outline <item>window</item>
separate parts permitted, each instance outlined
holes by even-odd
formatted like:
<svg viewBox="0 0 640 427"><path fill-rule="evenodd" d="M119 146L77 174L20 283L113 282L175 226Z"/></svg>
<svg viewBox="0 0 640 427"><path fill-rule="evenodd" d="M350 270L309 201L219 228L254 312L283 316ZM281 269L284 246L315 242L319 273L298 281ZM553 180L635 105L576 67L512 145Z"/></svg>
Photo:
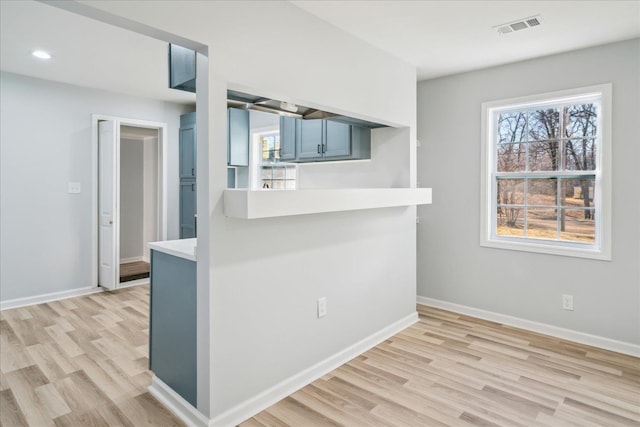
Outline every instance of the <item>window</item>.
<svg viewBox="0 0 640 427"><path fill-rule="evenodd" d="M481 246L610 260L611 218L611 170L610 106L611 85L600 85L593 87L571 90L518 99L486 103L482 105L483 120L482 209Z"/></svg>

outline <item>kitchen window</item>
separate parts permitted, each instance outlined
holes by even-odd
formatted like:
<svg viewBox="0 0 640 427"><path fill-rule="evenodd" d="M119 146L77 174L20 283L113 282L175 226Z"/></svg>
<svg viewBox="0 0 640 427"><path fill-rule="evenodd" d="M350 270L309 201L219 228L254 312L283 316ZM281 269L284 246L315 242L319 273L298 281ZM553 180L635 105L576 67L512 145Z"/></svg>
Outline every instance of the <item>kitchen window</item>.
<svg viewBox="0 0 640 427"><path fill-rule="evenodd" d="M611 85L597 86L517 99L485 103L482 107L483 138L482 143L483 161L481 246L609 260L611 239L611 160L610 115Z"/></svg>

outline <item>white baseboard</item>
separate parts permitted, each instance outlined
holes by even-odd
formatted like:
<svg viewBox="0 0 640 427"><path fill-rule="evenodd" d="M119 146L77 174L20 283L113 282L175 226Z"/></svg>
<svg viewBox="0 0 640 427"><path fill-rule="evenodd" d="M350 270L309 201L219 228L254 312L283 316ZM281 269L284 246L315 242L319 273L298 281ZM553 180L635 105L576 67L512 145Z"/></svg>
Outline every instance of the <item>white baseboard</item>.
<svg viewBox="0 0 640 427"><path fill-rule="evenodd" d="M471 307L449 302L421 296L417 296L417 303L454 312L519 328L579 343L638 357L640 357L640 345L615 340L604 337L589 334L529 320Z"/></svg>
<svg viewBox="0 0 640 427"><path fill-rule="evenodd" d="M121 258L120 260L120 264L126 263L130 263L135 262L144 261L144 257L142 256L137 256L139 257Z"/></svg>
<svg viewBox="0 0 640 427"><path fill-rule="evenodd" d="M319 378L335 369L410 326L418 321L418 316L415 312L358 342L342 351L291 377L265 391L217 416L209 421L209 427L222 427L235 426L248 419Z"/></svg>
<svg viewBox="0 0 640 427"><path fill-rule="evenodd" d="M116 289L121 289L135 286L144 285L150 284L150 278L146 277L148 278L144 278L120 283Z"/></svg>
<svg viewBox="0 0 640 427"><path fill-rule="evenodd" d="M188 427L207 427L209 424L209 419L201 413L155 375L152 378L151 384L148 388L149 393L153 396L163 405L172 412L185 423Z"/></svg>
<svg viewBox="0 0 640 427"><path fill-rule="evenodd" d="M95 286L82 288L65 291L50 293L29 297L14 299L0 302L0 311L10 309L60 300L96 293L103 292L102 288Z"/></svg>

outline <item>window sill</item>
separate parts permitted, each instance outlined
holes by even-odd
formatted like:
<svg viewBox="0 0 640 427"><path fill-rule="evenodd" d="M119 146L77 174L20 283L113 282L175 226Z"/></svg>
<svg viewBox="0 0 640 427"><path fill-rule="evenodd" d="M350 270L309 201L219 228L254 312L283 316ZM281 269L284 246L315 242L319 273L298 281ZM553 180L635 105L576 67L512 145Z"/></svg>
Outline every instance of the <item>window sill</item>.
<svg viewBox="0 0 640 427"><path fill-rule="evenodd" d="M531 242L532 241L521 242L510 240L497 240L481 239L480 246L482 247L520 251L531 252L543 254L582 258L606 261L611 261L611 256L610 251L595 249L591 247L581 248L577 246L565 246L550 244Z"/></svg>

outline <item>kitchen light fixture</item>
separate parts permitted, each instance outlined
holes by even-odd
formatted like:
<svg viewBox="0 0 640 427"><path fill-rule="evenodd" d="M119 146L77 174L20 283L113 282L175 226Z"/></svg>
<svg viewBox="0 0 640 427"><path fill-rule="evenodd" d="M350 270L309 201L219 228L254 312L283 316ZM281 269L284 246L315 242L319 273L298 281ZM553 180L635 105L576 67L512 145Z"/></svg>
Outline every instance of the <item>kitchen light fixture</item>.
<svg viewBox="0 0 640 427"><path fill-rule="evenodd" d="M42 50L36 50L32 52L32 55L37 58L46 60L51 59L52 55L47 52Z"/></svg>

